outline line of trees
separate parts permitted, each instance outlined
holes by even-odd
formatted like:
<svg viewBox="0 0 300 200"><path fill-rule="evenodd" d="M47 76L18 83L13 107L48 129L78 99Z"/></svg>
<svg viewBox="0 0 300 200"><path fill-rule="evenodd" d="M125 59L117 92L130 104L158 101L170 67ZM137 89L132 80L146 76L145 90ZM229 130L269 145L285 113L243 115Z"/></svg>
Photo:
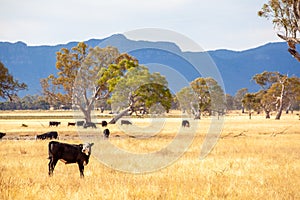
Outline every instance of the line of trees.
<svg viewBox="0 0 300 200"><path fill-rule="evenodd" d="M252 110L258 112L264 111L268 120L270 117L270 112L275 111L276 115L275 119L280 119L282 113L285 108L287 113L290 109L292 112L295 108L299 110L300 100L300 78L295 76L289 77L278 72L266 72L266 71L260 74L256 74L252 79L262 88L258 92L252 93L246 93L241 101L250 114Z"/></svg>

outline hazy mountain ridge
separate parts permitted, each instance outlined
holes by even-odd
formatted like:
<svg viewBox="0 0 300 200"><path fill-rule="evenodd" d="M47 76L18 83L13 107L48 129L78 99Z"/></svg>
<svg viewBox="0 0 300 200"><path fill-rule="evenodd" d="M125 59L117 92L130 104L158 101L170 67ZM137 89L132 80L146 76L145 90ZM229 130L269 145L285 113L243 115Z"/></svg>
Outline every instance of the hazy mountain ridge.
<svg viewBox="0 0 300 200"><path fill-rule="evenodd" d="M255 74L265 71L278 71L284 74L300 76L300 63L295 60L287 51L287 46L285 42L280 43L269 43L265 45L243 51L234 51L223 49L207 52L215 63L221 73L225 86L226 92L232 95L239 89L245 87L252 91L258 89L257 85L250 81ZM52 73L56 73L55 65L56 59L56 53L62 48L71 48L77 45L78 42L70 42L66 44L61 44L52 46L48 45L36 46L28 46L22 42L11 43L7 42L0 42L0 60L17 79L28 84L29 90L21 92L21 96L28 94L40 94L41 90L39 80L46 77ZM104 47L108 45L118 47L120 52L128 51L138 59L142 63L155 62L172 67L180 73L187 77L188 81L193 80L198 75L190 65L192 64L181 58L200 59L207 53L203 52L182 52L176 44L168 42L159 42L137 41L129 40L123 35L118 34L107 38L101 39L91 39L85 42L92 47L97 46Z"/></svg>

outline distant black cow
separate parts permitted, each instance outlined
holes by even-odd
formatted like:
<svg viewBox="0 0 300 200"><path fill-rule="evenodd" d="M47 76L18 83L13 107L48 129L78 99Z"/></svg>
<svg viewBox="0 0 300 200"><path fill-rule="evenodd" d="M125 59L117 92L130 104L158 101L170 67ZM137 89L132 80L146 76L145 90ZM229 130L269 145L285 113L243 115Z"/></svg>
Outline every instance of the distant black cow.
<svg viewBox="0 0 300 200"><path fill-rule="evenodd" d="M104 139L105 138L109 138L110 133L109 129L105 129L103 132Z"/></svg>
<svg viewBox="0 0 300 200"><path fill-rule="evenodd" d="M89 128L87 127L97 128L95 123L91 122L86 122L83 124L83 128Z"/></svg>
<svg viewBox="0 0 300 200"><path fill-rule="evenodd" d="M83 126L84 125L84 121L77 121L76 124L76 126Z"/></svg>
<svg viewBox="0 0 300 200"><path fill-rule="evenodd" d="M36 135L36 140L39 139L43 140L48 139L53 139L51 138L58 139L58 135L57 131L50 131L52 132L48 132L40 135Z"/></svg>
<svg viewBox="0 0 300 200"><path fill-rule="evenodd" d="M75 121L74 123L72 122L68 122L68 126L75 126L76 125Z"/></svg>
<svg viewBox="0 0 300 200"><path fill-rule="evenodd" d="M101 127L106 127L108 123L106 121L102 121L101 125L103 126Z"/></svg>
<svg viewBox="0 0 300 200"><path fill-rule="evenodd" d="M56 127L60 125L62 123L60 122L54 121L50 121L49 123L49 127L53 126L57 126Z"/></svg>
<svg viewBox="0 0 300 200"><path fill-rule="evenodd" d="M190 127L190 124L188 120L183 120L182 123L182 127Z"/></svg>
<svg viewBox="0 0 300 200"><path fill-rule="evenodd" d="M94 143L78 144L74 144L60 143L56 141L51 141L48 146L48 150L49 156L50 161L48 165L49 169L49 173L48 171L49 176L52 176L53 174L54 169L58 161L59 160L65 163L66 164L77 163L79 167L80 175L83 179L84 175L84 165L87 165L89 161L89 158L91 154L91 147L92 147Z"/></svg>
<svg viewBox="0 0 300 200"><path fill-rule="evenodd" d="M0 132L0 139L6 135L6 133Z"/></svg>
<svg viewBox="0 0 300 200"><path fill-rule="evenodd" d="M125 124L126 125L132 125L132 123L130 121L126 120L121 120L121 125Z"/></svg>

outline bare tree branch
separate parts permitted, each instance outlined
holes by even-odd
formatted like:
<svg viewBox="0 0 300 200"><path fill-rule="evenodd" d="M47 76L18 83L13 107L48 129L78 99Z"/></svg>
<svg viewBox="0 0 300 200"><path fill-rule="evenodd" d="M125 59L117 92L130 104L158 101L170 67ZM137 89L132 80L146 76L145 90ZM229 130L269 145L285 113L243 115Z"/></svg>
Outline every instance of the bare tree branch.
<svg viewBox="0 0 300 200"><path fill-rule="evenodd" d="M287 42L288 46L289 46L288 51L296 60L300 62L300 55L297 51L296 46L296 44L300 44L300 39L298 38L288 37L278 34L277 33L278 37L279 37Z"/></svg>

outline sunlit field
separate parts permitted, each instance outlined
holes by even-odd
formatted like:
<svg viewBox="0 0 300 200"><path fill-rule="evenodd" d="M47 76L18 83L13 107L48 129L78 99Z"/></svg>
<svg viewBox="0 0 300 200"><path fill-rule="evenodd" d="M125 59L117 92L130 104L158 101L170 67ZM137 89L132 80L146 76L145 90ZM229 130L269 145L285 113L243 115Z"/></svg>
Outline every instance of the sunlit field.
<svg viewBox="0 0 300 200"><path fill-rule="evenodd" d="M89 164L85 168L85 178L81 179L77 164L66 165L59 161L55 168L53 177L48 177L48 144L50 140L35 140L34 135L56 130L59 134L59 141L69 143L81 143L85 141L105 141L102 136L103 129L99 124L96 129L90 128L86 129L68 126L68 122L74 122L71 111L14 111L12 112L0 112L0 131L8 134L0 140L0 199L44 199L186 199L300 199L300 120L296 114L283 114L281 120L265 119L263 115L254 116L249 120L247 114L242 115L238 112L230 113L225 116L222 131L216 144L212 150L204 159L199 159L202 145L210 126L215 123L209 116L197 121L190 119L192 127L183 129L179 129L181 125L181 119L179 114L173 111L166 119L163 124L163 128L154 134L150 131L145 133L143 131L158 128L151 124L151 118L135 118L131 119L136 128L126 125L114 124L107 127L111 132L110 138L106 141L121 149L129 152L145 154L159 151L170 144L174 139L180 130L182 135L180 140L186 140L192 129L197 126L196 132L191 144L177 160L167 166L148 173L131 173L116 170L104 164L96 155L99 145L92 148L92 153ZM61 125L57 127L49 127L49 121L60 121ZM119 155L108 152L111 159L118 159ZM180 144L170 155L182 151ZM110 116L97 117L99 121L104 120L109 120ZM148 166L154 163L143 163ZM214 132L214 137L219 136ZM128 163L120 163L121 166Z"/></svg>

